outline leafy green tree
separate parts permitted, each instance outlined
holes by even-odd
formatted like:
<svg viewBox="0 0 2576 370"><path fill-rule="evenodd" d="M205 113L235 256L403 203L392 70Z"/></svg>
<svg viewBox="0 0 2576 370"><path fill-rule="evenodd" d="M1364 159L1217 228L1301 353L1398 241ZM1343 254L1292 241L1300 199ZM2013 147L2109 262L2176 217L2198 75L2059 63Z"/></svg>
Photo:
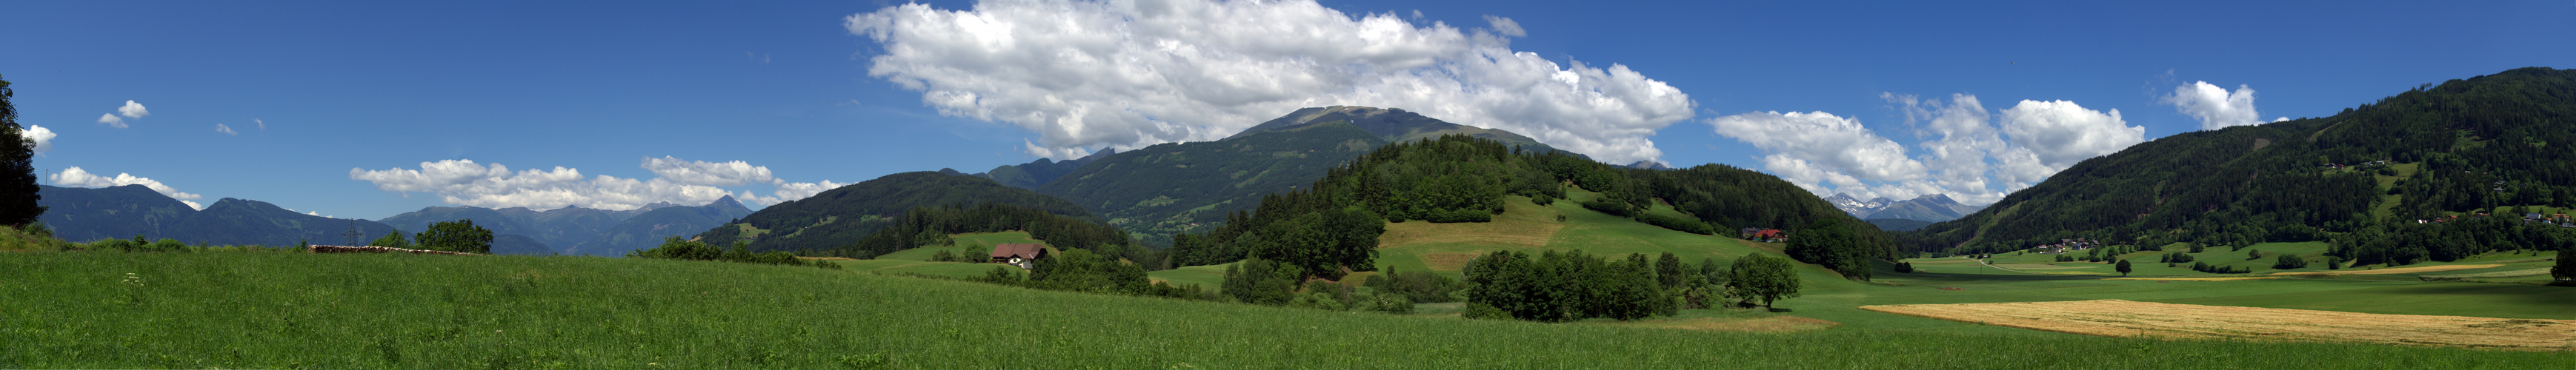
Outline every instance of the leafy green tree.
<svg viewBox="0 0 2576 370"><path fill-rule="evenodd" d="M1790 261L1772 257L1756 252L1735 261L1727 286L1746 298L1759 301L1762 306L1769 308L1778 299L1798 297L1801 284Z"/></svg>
<svg viewBox="0 0 2576 370"><path fill-rule="evenodd" d="M1873 248L1867 245L1850 230L1848 225L1836 218L1822 217L1808 223L1806 229L1798 230L1790 239L1785 249L1790 257L1800 262L1815 264L1832 269L1850 279L1866 281L1871 279L1868 259L1881 256L1871 253Z"/></svg>
<svg viewBox="0 0 2576 370"><path fill-rule="evenodd" d="M471 253L489 253L493 236L492 232L476 225L469 219L434 223L426 230L414 236L422 248L444 251Z"/></svg>
<svg viewBox="0 0 2576 370"><path fill-rule="evenodd" d="M2133 270L2131 263L2125 259L2121 259L2115 266L2115 270L2124 276L2128 276Z"/></svg>
<svg viewBox="0 0 2576 370"><path fill-rule="evenodd" d="M411 246L406 237L404 237L398 229L369 243L368 246L386 247L395 248L410 248Z"/></svg>
<svg viewBox="0 0 2576 370"><path fill-rule="evenodd" d="M14 91L6 79L0 79L0 139L15 144L0 144L0 225L15 227L36 223L46 207L39 205L40 194L31 160L34 153L34 141L24 137L24 128L16 121L17 113L11 101Z"/></svg>
<svg viewBox="0 0 2576 370"><path fill-rule="evenodd" d="M1655 276L1664 289L1676 289L1681 288L1684 282L1685 268L1680 258L1672 252L1664 252L1658 257L1655 268Z"/></svg>

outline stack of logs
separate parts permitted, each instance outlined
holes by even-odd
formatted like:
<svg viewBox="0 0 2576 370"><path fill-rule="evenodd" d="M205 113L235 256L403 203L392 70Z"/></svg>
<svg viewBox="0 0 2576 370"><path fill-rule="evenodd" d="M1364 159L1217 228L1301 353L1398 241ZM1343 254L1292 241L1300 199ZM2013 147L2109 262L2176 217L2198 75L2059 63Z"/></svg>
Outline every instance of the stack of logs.
<svg viewBox="0 0 2576 370"><path fill-rule="evenodd" d="M476 255L480 254L443 251L398 248L369 246L342 246L320 245L311 245L307 248L309 253L387 253L402 252L418 254Z"/></svg>

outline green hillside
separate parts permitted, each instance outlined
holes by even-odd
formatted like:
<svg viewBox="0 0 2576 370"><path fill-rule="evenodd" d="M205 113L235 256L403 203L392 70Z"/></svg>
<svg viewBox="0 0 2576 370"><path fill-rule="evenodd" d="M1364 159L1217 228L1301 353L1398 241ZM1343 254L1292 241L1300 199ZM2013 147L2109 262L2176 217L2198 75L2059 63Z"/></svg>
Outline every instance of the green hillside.
<svg viewBox="0 0 2576 370"><path fill-rule="evenodd" d="M945 175L937 172L922 171L894 174L822 192L807 198L780 203L743 216L738 220L694 234L698 239L711 245L728 245L738 240L748 240L752 251L820 251L845 247L880 229L893 226L900 216L914 208L999 203L1042 210L1052 214L1095 220L1101 219L1080 206L1024 189L1009 187L981 177Z"/></svg>
<svg viewBox="0 0 2576 370"><path fill-rule="evenodd" d="M2502 230L2458 230L2444 226L2415 231L2416 220L2505 206L2576 206L2576 132L2576 71L2534 67L2424 86L2331 116L2172 135L2085 161L1962 219L1934 224L1904 238L1914 251L1994 252L2015 250L2067 238L2093 238L2116 244L2161 245L2176 241L2235 246L2264 242L2322 240L2344 234L2478 235L2445 238L2490 241L2410 250L2406 245L2366 246L2336 254L2368 263L2443 261L2496 249L2529 248L2530 239L2503 245L2492 241Z"/></svg>

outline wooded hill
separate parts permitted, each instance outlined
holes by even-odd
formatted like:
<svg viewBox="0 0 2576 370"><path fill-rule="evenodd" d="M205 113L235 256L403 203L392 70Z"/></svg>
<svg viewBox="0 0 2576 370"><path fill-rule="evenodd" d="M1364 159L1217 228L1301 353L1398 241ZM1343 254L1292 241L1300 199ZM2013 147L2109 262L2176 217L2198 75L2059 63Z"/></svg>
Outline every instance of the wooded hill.
<svg viewBox="0 0 2576 370"><path fill-rule="evenodd" d="M1052 162L1043 160L1022 165L999 167L982 175L1013 186L1035 181L1034 190L1086 207L1153 244L1166 245L1170 235L1215 226L1230 212L1252 209L1264 194L1285 192L1310 183L1332 168L1388 143L1422 140L1447 135L1461 135L1497 141L1508 147L1534 151L1562 152L1516 133L1450 123L1399 109L1338 106L1301 109L1217 141L1161 144L1124 152L1108 151L1072 161Z"/></svg>
<svg viewBox="0 0 2576 370"><path fill-rule="evenodd" d="M822 192L810 197L776 204L698 234L696 238L709 245L728 246L737 240L750 242L747 249L755 252L778 251L825 251L843 249L881 229L903 224L903 214L921 207L967 207L987 203L1000 203L1093 222L1107 222L1081 206L1028 190L1006 186L982 177L949 175L924 171L894 174Z"/></svg>
<svg viewBox="0 0 2576 370"><path fill-rule="evenodd" d="M1503 202L1521 199L1544 204L1564 198L1565 185L1600 192L1605 199L1584 206L1672 229L1705 234L1733 235L1738 227L1790 229L1796 235L1820 235L1836 243L1793 255L1865 280L1870 260L1891 257L1894 245L1886 235L1793 185L1766 174L1716 164L1666 171L1623 168L1559 152L1519 150L1495 141L1454 134L1430 140L1393 143L1334 169L1308 187L1264 196L1254 211L1227 213L1224 225L1206 232L1178 235L1165 255L1172 266L1211 265L1256 257L1294 266L1316 276L1337 277L1342 269L1365 271L1374 268L1375 247L1385 222L1484 222L1502 210ZM1690 217L1682 220L1635 210L1666 204Z"/></svg>
<svg viewBox="0 0 2576 370"><path fill-rule="evenodd" d="M2173 242L2238 246L2267 241L2320 240L2356 232L2382 233L2454 213L2478 213L2506 206L2568 207L2576 204L2576 122L2576 71L2534 67L2423 86L2331 116L2173 135L2085 161L1964 218L1899 235L1912 251L1965 253L2010 251L2072 238L2092 238L2116 244L2159 246ZM2340 245L2337 256L2363 259L2350 245ZM2449 253L2474 253L2480 246Z"/></svg>

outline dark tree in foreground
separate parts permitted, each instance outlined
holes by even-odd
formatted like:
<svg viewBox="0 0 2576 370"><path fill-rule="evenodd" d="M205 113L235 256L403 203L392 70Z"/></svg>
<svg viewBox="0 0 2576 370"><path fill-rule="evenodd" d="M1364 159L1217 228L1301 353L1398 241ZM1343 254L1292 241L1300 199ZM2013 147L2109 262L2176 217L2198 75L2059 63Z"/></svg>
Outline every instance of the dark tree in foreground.
<svg viewBox="0 0 2576 370"><path fill-rule="evenodd" d="M0 78L0 139L15 144L0 144L0 224L14 227L35 223L46 208L38 204L39 190L31 160L34 153L34 142L24 137L24 128L16 121L17 113L11 101L14 94L8 81Z"/></svg>
<svg viewBox="0 0 2576 370"><path fill-rule="evenodd" d="M2125 277L2129 275L2133 270L2131 263L2127 260L2124 259L2117 262L2114 269Z"/></svg>
<svg viewBox="0 0 2576 370"><path fill-rule="evenodd" d="M433 250L470 253L489 253L494 236L491 231L475 225L470 219L434 223L426 230L415 235L420 247Z"/></svg>
<svg viewBox="0 0 2576 370"><path fill-rule="evenodd" d="M2556 258L2556 263L2551 271L2553 277L2563 280L2576 280L2576 247L2563 246Z"/></svg>

